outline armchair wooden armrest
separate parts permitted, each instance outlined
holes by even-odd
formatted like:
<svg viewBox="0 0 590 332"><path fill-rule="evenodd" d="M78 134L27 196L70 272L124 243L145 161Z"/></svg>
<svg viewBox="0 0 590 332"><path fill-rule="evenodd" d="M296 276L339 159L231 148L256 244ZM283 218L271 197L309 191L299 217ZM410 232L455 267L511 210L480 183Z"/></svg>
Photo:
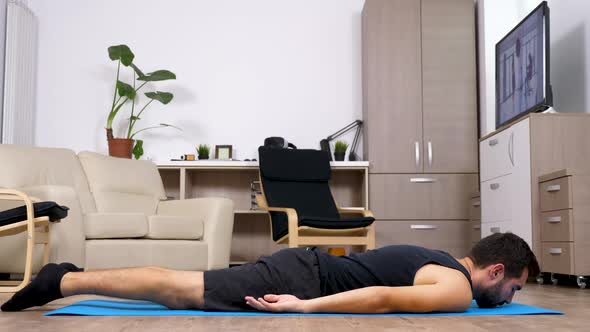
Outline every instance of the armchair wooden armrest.
<svg viewBox="0 0 590 332"><path fill-rule="evenodd" d="M368 210L352 208L338 208L338 212L342 214L359 214L363 216L361 217L374 217L372 211Z"/></svg>

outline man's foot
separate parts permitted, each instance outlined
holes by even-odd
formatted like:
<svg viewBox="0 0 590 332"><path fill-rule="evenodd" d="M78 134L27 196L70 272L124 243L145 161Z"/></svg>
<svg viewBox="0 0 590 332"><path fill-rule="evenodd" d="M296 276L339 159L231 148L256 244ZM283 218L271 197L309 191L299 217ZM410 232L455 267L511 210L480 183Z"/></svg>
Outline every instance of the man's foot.
<svg viewBox="0 0 590 332"><path fill-rule="evenodd" d="M61 293L60 286L61 280L66 273L73 272L69 269L79 269L71 263L63 263L59 265L51 263L44 266L35 277L30 284L13 295L14 296L0 307L1 311L18 311L35 306L40 306L52 301L63 297Z"/></svg>

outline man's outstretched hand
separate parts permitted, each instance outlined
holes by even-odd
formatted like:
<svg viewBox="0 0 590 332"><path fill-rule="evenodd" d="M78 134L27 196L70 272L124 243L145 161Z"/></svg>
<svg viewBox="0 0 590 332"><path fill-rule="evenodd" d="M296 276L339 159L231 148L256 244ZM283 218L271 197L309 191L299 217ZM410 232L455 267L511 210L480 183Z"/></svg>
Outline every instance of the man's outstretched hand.
<svg viewBox="0 0 590 332"><path fill-rule="evenodd" d="M249 296L245 296L246 303L250 306L256 309L261 311L282 312L304 312L304 308L303 308L305 300L301 300L295 296L287 294L277 295L272 294L268 294L261 298L256 299L256 298Z"/></svg>

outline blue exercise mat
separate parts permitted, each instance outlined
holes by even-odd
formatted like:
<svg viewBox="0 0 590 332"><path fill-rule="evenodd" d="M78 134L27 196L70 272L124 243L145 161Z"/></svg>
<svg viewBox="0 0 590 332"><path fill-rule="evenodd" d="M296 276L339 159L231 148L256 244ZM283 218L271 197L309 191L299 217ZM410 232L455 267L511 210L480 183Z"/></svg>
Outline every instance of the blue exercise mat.
<svg viewBox="0 0 590 332"><path fill-rule="evenodd" d="M474 301L471 306L467 311L460 313L429 313L425 314L407 313L371 314L315 313L310 314L296 313L243 312L223 312L192 310L171 310L164 306L150 302L136 301L85 300L75 303L53 311L44 314L45 316L64 315L97 316L344 316L445 316L477 316L500 315L528 315L551 314L564 314L561 312L527 305L518 303L514 303L496 308L488 309L479 309Z"/></svg>

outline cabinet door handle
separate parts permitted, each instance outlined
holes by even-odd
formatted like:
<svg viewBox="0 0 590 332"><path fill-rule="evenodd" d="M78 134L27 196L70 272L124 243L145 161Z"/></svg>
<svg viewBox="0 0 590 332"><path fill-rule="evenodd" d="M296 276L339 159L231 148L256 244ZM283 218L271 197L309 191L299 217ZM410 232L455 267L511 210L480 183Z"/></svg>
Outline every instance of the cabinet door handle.
<svg viewBox="0 0 590 332"><path fill-rule="evenodd" d="M480 230L481 228L481 226L480 225L477 225L473 226L473 229L476 230Z"/></svg>
<svg viewBox="0 0 590 332"><path fill-rule="evenodd" d="M491 227L490 230L491 233L500 233L501 231L500 227Z"/></svg>
<svg viewBox="0 0 590 332"><path fill-rule="evenodd" d="M489 146L494 146L498 144L498 142L499 144L498 139L491 139L489 142Z"/></svg>
<svg viewBox="0 0 590 332"><path fill-rule="evenodd" d="M432 144L429 140L427 147L428 147L428 158L429 166L432 166L433 158L433 153Z"/></svg>
<svg viewBox="0 0 590 332"><path fill-rule="evenodd" d="M561 187L560 185L548 185L550 186L546 186L546 191L549 192L553 192L560 191Z"/></svg>
<svg viewBox="0 0 590 332"><path fill-rule="evenodd" d="M434 230L438 228L436 225L424 225L412 224L410 227L411 229L416 230Z"/></svg>
<svg viewBox="0 0 590 332"><path fill-rule="evenodd" d="M490 187L492 190L496 190L499 189L500 185L499 183L492 183L491 185L490 183Z"/></svg>
<svg viewBox="0 0 590 332"><path fill-rule="evenodd" d="M415 154L416 166L419 167L420 161L420 146L419 142L416 141L415 144Z"/></svg>
<svg viewBox="0 0 590 332"><path fill-rule="evenodd" d="M412 183L432 183L438 181L434 178L411 178L410 181Z"/></svg>
<svg viewBox="0 0 590 332"><path fill-rule="evenodd" d="M479 201L474 201L472 204L473 207L477 207L481 206L481 201L477 200Z"/></svg>
<svg viewBox="0 0 590 332"><path fill-rule="evenodd" d="M546 220L548 223L560 223L561 221L561 216L555 216L553 217L547 217Z"/></svg>
<svg viewBox="0 0 590 332"><path fill-rule="evenodd" d="M558 255L562 254L562 248L549 248L548 252L550 253L548 254L554 255Z"/></svg>

